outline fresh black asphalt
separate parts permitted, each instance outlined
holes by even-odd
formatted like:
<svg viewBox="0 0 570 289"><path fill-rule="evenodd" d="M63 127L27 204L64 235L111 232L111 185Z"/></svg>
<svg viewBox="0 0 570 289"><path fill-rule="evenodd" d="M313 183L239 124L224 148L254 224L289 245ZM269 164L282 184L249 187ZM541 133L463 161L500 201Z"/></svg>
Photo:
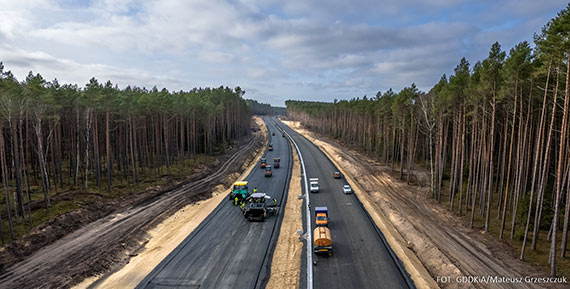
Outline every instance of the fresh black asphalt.
<svg viewBox="0 0 570 289"><path fill-rule="evenodd" d="M313 229L315 228L314 207L327 206L329 213L329 227L333 244L333 257L313 255L313 288L383 288L392 289L414 287L408 274L404 272L402 266L385 243L382 234L371 220L354 194L344 194L342 188L347 183L344 176L340 179L333 179L333 172L338 171L325 154L309 141L282 123L278 123L280 127L285 129L296 142L303 156L308 178L319 177L320 193L311 193L310 197L311 219ZM305 285L304 275L306 269L304 265L301 279Z"/></svg>
<svg viewBox="0 0 570 289"><path fill-rule="evenodd" d="M269 269L272 253L274 249L281 220L282 212L275 216L271 216L263 222L248 222L243 216L239 208L233 205L233 202L226 199L166 258L136 287L141 289L162 288L210 288L214 289L225 288L260 288L264 287L269 277ZM275 150L264 152L269 164L273 164L273 157L281 157L281 167L273 170L273 177L264 177L264 170L257 166L246 179L249 183L250 192L256 186L259 193L266 193L278 200L278 205L285 204L284 193L288 186L291 169L291 149L287 139L283 138L271 121L265 121L269 130L269 142L273 144ZM275 136L270 135L275 131Z"/></svg>
<svg viewBox="0 0 570 289"><path fill-rule="evenodd" d="M263 288L268 280L270 264L281 220L282 212L277 217L271 216L264 222L247 222L239 210L228 200L224 200L190 235L139 284L136 288ZM312 143L283 124L273 119L292 136L302 153L307 171L307 178L319 177L320 192L310 194L311 220L314 229L314 207L327 206L329 211L329 226L333 243L333 256L313 256L313 288L414 288L410 278L383 239L383 235L371 220L354 194L344 195L341 188L346 183L345 179L333 179L332 174L336 169L330 160ZM290 145L270 119L266 119L270 141L275 146L272 152L266 151L265 156L271 165L274 157L281 157L281 168L273 170L273 177L269 178L264 177L263 169L257 166L247 178L251 190L256 186L260 192L267 193L277 199L279 204L286 204L284 199L291 172L291 156ZM301 280L301 289L306 287L306 278L305 253L303 253Z"/></svg>

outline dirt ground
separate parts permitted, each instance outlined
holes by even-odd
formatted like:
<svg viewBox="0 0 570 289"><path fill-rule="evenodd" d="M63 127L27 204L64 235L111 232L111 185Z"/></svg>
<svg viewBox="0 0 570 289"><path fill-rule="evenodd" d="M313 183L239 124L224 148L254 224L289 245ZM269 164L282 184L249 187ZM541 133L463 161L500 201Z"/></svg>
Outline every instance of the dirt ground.
<svg viewBox="0 0 570 289"><path fill-rule="evenodd" d="M81 222L66 231L58 227L54 233L53 225L47 224L34 231L43 241L45 234L57 240L48 245L42 245L39 250L33 251L27 257L15 256L13 247L0 253L0 263L5 264L16 263L0 271L0 288L67 288L87 278L115 271L128 263L131 258L141 253L144 247L149 241L155 227L170 216L175 214L188 205L209 199L220 186L227 187L247 168L252 164L263 149L267 138L265 130L257 130L250 139L230 149L212 165L190 176L187 181L165 188L154 187L131 198L118 200L116 206L110 205L110 213L102 209L103 216L96 220L89 219ZM60 217L75 225L74 217L81 220L86 211L74 211ZM19 246L34 247L34 239L26 238L27 242Z"/></svg>
<svg viewBox="0 0 570 289"><path fill-rule="evenodd" d="M429 272L433 278L450 276L451 283L438 282L442 288L464 288L468 287L485 288L542 288L537 284L499 284L455 283L456 277L471 276L524 277L526 276L547 277L547 275L538 268L520 260L510 254L512 250L509 246L490 236L464 226L462 222L429 198L428 188L407 185L390 175L391 169L322 135L318 135L301 127L298 122L286 122L289 126L310 139L344 169L345 173L354 179L371 201L367 210L372 214L384 214L404 239L408 248L412 250ZM548 288L564 288L568 285L549 285L541 285Z"/></svg>
<svg viewBox="0 0 570 289"><path fill-rule="evenodd" d="M302 208L303 200L298 198L301 193L301 170L298 156L293 146L291 144L293 153L293 163L292 176L290 182L287 200L278 240L273 257L271 265L271 273L269 281L266 287L268 289L293 289L299 287L299 279L301 267L301 257L303 244L300 240L296 230L302 230Z"/></svg>

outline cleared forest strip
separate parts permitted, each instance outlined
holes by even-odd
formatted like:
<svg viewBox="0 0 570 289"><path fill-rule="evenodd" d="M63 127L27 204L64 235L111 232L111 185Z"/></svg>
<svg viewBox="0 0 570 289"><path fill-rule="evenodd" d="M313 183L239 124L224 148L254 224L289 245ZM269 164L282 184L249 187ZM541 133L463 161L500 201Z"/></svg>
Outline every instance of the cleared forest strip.
<svg viewBox="0 0 570 289"><path fill-rule="evenodd" d="M222 201L226 200L227 193L231 186L218 185L210 198L193 204L188 205L176 212L154 228L148 231L149 237L146 239L144 247L137 255L131 258L127 264L110 275L88 278L73 288L79 289L84 288L135 288L144 278L147 275L199 225ZM257 125L261 127L261 131L264 138L263 145L258 148L256 152L256 157L250 161L246 170L240 174L234 173L226 178L233 180L230 184L236 181L241 180L248 176L263 155L267 141L267 131L264 123L259 117L255 117Z"/></svg>
<svg viewBox="0 0 570 289"><path fill-rule="evenodd" d="M519 276L547 277L541 269L519 260L509 253L513 250L507 245L486 234L468 228L438 205L426 198L427 188L411 186L399 181L387 173L390 169L357 152L350 150L331 139L306 130L297 122L287 122L291 127L307 137L325 152L350 175L373 201L374 210L384 213L405 240L408 247L415 253L434 278L438 276L452 276L451 281L457 276L496 276L500 277ZM493 284L495 288L565 288L560 284ZM465 288L466 284L453 283L439 284L442 288ZM485 284L473 284L471 286L478 288L486 288Z"/></svg>
<svg viewBox="0 0 570 289"><path fill-rule="evenodd" d="M303 243L299 240L299 236L295 231L303 229L302 218L302 208L303 200L296 197L301 194L301 172L298 155L292 146L293 158L293 165L292 176L289 187L287 202L276 248L273 257L271 265L271 275L268 283L266 289L299 288L299 279L301 267L301 258Z"/></svg>
<svg viewBox="0 0 570 289"><path fill-rule="evenodd" d="M406 242L382 212L373 206L374 202L363 188L361 188L360 183L355 180L350 171L345 170L346 164L339 159L337 151L333 156L330 146L324 147L325 143L314 138L310 132L301 128L297 122L286 121L282 121L297 132L304 136L319 147L335 165L339 169L351 186L376 224L383 233L390 246L404 265L405 269L409 273L417 288L439 288L437 284L420 261L412 251L406 247Z"/></svg>
<svg viewBox="0 0 570 289"><path fill-rule="evenodd" d="M219 162L204 178L185 183L158 193L149 198L137 202L126 209L115 213L82 228L50 245L45 247L8 269L4 274L0 275L0 285L7 288L37 288L41 286L56 288L72 286L87 277L112 271L128 261L131 256L136 254L142 247L148 231L170 215L189 204L211 197L212 189L221 184L229 186L233 180L224 177L243 170L242 164L249 165L248 160L252 160L257 154L256 149L260 149L263 144L261 133L256 133L254 137L230 149Z"/></svg>

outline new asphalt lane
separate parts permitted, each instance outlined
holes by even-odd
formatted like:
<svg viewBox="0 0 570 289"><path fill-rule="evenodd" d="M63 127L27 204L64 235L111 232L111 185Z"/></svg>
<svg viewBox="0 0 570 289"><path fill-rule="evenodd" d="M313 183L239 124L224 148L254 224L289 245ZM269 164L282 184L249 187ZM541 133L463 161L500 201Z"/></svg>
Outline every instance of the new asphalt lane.
<svg viewBox="0 0 570 289"><path fill-rule="evenodd" d="M328 206L329 216L329 225L333 247L333 253L331 257L313 255L313 288L387 288L392 289L414 287L408 274L403 271L403 267L383 239L383 235L371 220L354 194L344 194L342 188L347 183L344 178L334 179L332 174L336 169L331 161L312 143L285 125L277 121L279 126L287 131L296 142L303 156L308 178L319 177L320 193L311 193L310 200L312 229L315 229L314 216L314 207ZM306 269L303 265L301 279L302 283L306 283L304 277Z"/></svg>
<svg viewBox="0 0 570 289"><path fill-rule="evenodd" d="M136 288L203 288L263 288L269 277L269 268L280 225L283 208L279 207L279 212L277 216L271 216L263 222L248 222L243 216L239 208L233 205L232 201L224 200L192 233L139 284ZM266 151L265 156L269 164L273 164L273 158L281 157L281 167L273 170L273 177L264 177L264 170L257 166L246 179L249 183L250 192L256 186L259 193L266 193L276 199L279 205L287 203L285 199L291 172L291 150L288 140L284 138L271 121L265 121L269 131L269 143L273 143L274 151ZM275 136L270 135L275 132Z"/></svg>

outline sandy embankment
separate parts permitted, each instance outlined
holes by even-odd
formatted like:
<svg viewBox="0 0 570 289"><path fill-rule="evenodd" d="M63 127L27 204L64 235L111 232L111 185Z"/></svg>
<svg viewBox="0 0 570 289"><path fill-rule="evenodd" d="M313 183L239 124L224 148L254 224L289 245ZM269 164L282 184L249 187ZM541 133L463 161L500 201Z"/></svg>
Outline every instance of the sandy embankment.
<svg viewBox="0 0 570 289"><path fill-rule="evenodd" d="M361 187L360 182L355 181L355 171L351 164L342 158L337 148L325 142L319 140L314 137L312 133L306 130L296 121L281 121L304 136L320 148L333 162L339 169L353 189L355 193L363 204L365 208L384 235L391 248L402 262L405 268L410 275L417 288L440 288L416 255L408 248L409 244L392 224L395 220L386 216L381 208L377 205L379 201L384 202L383 198L377 194L373 196ZM433 256L435 262L439 262L438 258L448 259L440 252L436 252ZM456 273L460 272L455 266L451 266L450 271ZM444 263L451 264L451 262L446 262L442 260Z"/></svg>
<svg viewBox="0 0 570 289"><path fill-rule="evenodd" d="M99 280L102 276L88 278L73 288L77 289L86 288L98 281L95 288L134 288L173 250L225 199L230 188L226 188L220 185L213 190L212 197L206 200L191 204L183 208L152 229L148 232L149 238L144 248L138 255L131 258L128 264L119 270L110 275L103 280ZM237 181L243 179L250 173L264 153L268 137L265 124L261 118L255 116L255 121L260 128L264 138L265 145L258 150L256 158L249 164L247 169L240 175L234 174L227 176Z"/></svg>
<svg viewBox="0 0 570 289"><path fill-rule="evenodd" d="M278 240L272 260L270 279L266 287L268 289L299 288L299 279L301 267L301 257L303 244L299 239L299 235L295 232L302 229L302 206L303 200L297 198L301 193L301 171L298 156L292 144L291 144L293 155L293 164L292 175L289 186L287 201L282 222Z"/></svg>

